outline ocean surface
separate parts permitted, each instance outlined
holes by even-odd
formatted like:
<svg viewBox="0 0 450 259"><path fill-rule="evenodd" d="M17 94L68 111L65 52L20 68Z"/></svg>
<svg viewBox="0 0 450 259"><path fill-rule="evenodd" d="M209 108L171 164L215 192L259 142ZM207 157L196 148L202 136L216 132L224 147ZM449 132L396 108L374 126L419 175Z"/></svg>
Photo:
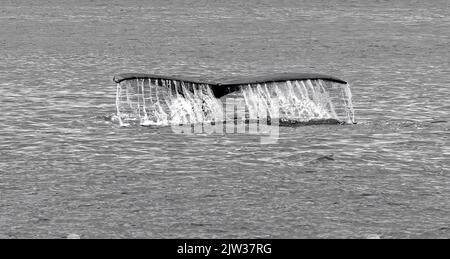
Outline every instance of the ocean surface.
<svg viewBox="0 0 450 259"><path fill-rule="evenodd" d="M450 238L450 1L377 0L317 1L202 0L198 1L154 0L26 1L0 0L0 238L62 238L74 233L84 238L363 238L375 234L385 238ZM261 145L261 136L248 134L175 134L170 127L122 127L114 121L116 85L112 81L113 75L124 72L140 72L201 77L216 79L290 71L331 74L350 82L357 125L322 125L280 128L278 142Z"/></svg>

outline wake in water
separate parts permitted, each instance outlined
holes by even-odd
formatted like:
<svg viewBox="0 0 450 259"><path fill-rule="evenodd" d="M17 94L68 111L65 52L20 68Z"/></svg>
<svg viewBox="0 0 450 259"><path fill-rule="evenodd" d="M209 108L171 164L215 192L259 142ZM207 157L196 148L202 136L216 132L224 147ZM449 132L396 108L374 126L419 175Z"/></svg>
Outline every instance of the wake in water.
<svg viewBox="0 0 450 259"><path fill-rule="evenodd" d="M117 90L116 103L118 119L122 125L139 124L144 126L157 125L180 125L204 123L214 123L240 119L248 121L263 119L273 120L275 119L284 124L337 122L344 123L354 123L354 112L352 104L352 95L348 84L324 79L309 79L239 84L223 84L197 83L175 79L153 78L131 78L117 83Z"/></svg>

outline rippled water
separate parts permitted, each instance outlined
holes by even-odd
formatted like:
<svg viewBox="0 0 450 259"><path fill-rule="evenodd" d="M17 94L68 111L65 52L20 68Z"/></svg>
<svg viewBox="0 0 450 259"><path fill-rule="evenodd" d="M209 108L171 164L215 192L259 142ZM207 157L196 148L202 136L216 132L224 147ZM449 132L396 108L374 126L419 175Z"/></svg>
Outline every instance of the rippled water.
<svg viewBox="0 0 450 259"><path fill-rule="evenodd" d="M12 238L31 237L60 238L74 232L82 237L173 237L185 237L354 238L377 234L385 238L450 237L450 148L449 144L450 96L450 14L448 1L336 1L155 1L72 1L40 0L31 2L2 0L0 11L0 107L0 237ZM113 75L122 72L141 72L214 78L255 75L284 71L326 73L351 82L357 125L324 125L280 128L279 142L262 146L259 136L246 134L186 135L174 134L170 128L122 127L109 119L115 112L115 86L112 82Z"/></svg>

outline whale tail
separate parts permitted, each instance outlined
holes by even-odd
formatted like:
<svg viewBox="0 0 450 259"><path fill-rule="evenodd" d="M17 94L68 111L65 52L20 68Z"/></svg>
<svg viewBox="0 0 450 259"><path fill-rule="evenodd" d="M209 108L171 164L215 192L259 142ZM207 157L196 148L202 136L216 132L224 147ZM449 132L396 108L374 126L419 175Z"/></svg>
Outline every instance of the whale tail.
<svg viewBox="0 0 450 259"><path fill-rule="evenodd" d="M235 113L243 114L242 119L249 120L257 118L262 114L270 119L279 119L281 123L286 122L290 124L303 124L331 122L354 123L354 113L350 88L348 83L338 78L317 74L281 74L269 76L239 78L219 82L215 82L196 79L143 74L120 74L113 79L117 84L116 102L117 114L121 122L130 123L134 122L143 125L161 125L207 123L222 121L231 118L236 119ZM229 114L228 109L224 106L233 104L233 114Z"/></svg>

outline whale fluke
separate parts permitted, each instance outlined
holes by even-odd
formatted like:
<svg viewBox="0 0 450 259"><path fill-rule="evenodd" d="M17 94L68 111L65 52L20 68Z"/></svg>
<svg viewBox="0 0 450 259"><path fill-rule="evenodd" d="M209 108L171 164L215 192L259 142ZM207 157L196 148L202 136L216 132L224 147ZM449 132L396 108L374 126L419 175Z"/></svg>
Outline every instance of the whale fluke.
<svg viewBox="0 0 450 259"><path fill-rule="evenodd" d="M165 80L178 82L182 82L186 84L207 85L211 88L216 98L220 98L230 93L240 90L243 85L256 84L271 83L291 81L314 80L321 80L339 83L342 84L347 84L347 82L341 79L332 76L313 73L281 73L269 75L241 77L237 77L220 81L206 80L202 78L187 77L181 76L169 76L141 73L125 73L114 76L113 81L117 83L120 83L127 80L137 80L141 79L156 80Z"/></svg>
<svg viewBox="0 0 450 259"><path fill-rule="evenodd" d="M354 115L350 87L346 81L332 76L312 73L282 73L269 75L236 77L219 80L178 76L170 76L140 73L124 73L115 76L113 79L117 86L116 104L119 121L138 121L142 125L190 124L221 121L226 111L224 104L230 100L234 100L234 105L241 105L236 110L246 113L244 120L263 118L272 119L279 119L280 125L287 125L296 126L318 124L331 124L354 123Z"/></svg>

